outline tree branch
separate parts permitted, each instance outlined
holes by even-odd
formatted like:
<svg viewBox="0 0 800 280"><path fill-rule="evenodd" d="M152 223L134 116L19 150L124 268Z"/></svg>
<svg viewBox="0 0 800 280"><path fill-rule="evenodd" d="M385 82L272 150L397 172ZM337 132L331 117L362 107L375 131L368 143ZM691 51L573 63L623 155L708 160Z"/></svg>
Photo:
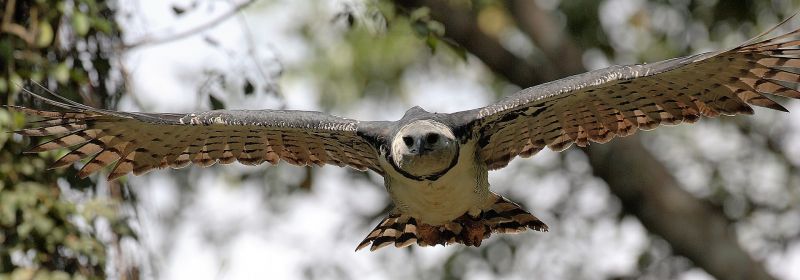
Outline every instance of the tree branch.
<svg viewBox="0 0 800 280"><path fill-rule="evenodd" d="M147 36L132 43L125 44L122 49L131 49L145 45L156 45L170 42L185 38L213 27L223 22L255 2L257 0L248 0L237 4L230 10L223 14L222 14L215 18L204 23L187 30L173 34L170 34L159 37L151 37Z"/></svg>
<svg viewBox="0 0 800 280"><path fill-rule="evenodd" d="M548 11L542 10L536 3L536 1L524 0L506 0L508 8L516 23L519 29L528 36L535 43L548 59L552 67L556 69L557 76L567 76L581 73L585 71L581 58L583 51L575 45L575 44L557 23Z"/></svg>
<svg viewBox="0 0 800 280"><path fill-rule="evenodd" d="M472 11L465 9L454 9L445 1L407 0L395 0L394 3L403 11L409 11L424 6L430 8L432 18L445 24L445 36L449 37L483 61L493 71L508 79L512 83L520 85L540 84L556 78L536 69L527 62L504 48L497 39L482 31L479 27Z"/></svg>
<svg viewBox="0 0 800 280"><path fill-rule="evenodd" d="M652 154L647 151L638 139L630 137L614 139L614 144L606 145L593 145L587 152L595 175L605 180L614 194L619 198L626 212L636 215L647 229L668 241L677 253L686 257L718 279L773 279L765 270L761 264L755 261L738 244L734 230L723 214L707 202L696 198L679 186L675 179Z"/></svg>
<svg viewBox="0 0 800 280"><path fill-rule="evenodd" d="M33 45L35 40L35 36L38 29L36 26L38 23L38 13L36 7L32 7L30 11L31 24L32 26L30 31L24 27L11 21L15 10L16 0L9 0L5 6L5 10L3 13L2 21L0 21L0 32L3 32L16 35L26 42L29 45Z"/></svg>
<svg viewBox="0 0 800 280"><path fill-rule="evenodd" d="M608 144L594 146L586 151L596 176L605 180L614 194L621 200L625 211L636 216L650 232L660 236L670 243L677 253L686 257L715 277L722 279L772 279L760 263L756 262L741 248L729 223L723 214L685 191L663 165L648 152L636 138L618 139ZM521 87L526 87L552 80L541 73L550 72L534 68L522 59L512 55L494 38L485 34L478 28L476 18L468 9L451 6L447 0L394 0L395 4L407 10L423 6L430 8L432 18L445 24L446 35L483 60L486 65L500 75ZM580 60L582 52L548 15L535 6L534 1L520 0L509 0L508 5L521 30L531 38L554 65L550 65L561 77L585 71Z"/></svg>

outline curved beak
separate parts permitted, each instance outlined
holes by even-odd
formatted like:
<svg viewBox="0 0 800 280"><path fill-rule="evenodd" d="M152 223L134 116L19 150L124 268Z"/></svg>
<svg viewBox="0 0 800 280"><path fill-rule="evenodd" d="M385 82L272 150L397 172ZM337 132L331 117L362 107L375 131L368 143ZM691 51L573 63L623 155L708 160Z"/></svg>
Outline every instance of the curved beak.
<svg viewBox="0 0 800 280"><path fill-rule="evenodd" d="M421 136L420 138L415 140L413 147L410 150L411 153L418 155L422 155L427 154L427 153L432 151L433 149L426 147L426 143L425 143L423 138Z"/></svg>

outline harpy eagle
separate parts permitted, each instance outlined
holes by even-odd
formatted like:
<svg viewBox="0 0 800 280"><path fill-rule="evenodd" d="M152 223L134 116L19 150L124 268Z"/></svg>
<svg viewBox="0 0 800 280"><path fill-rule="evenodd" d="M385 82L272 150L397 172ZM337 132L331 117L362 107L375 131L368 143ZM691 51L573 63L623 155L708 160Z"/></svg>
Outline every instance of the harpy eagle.
<svg viewBox="0 0 800 280"><path fill-rule="evenodd" d="M763 34L735 48L667 60L649 64L618 66L592 71L524 89L486 107L452 113L431 113L419 107L410 108L399 121L361 121L337 117L319 112L283 110L217 110L184 114L123 112L94 108L64 99L59 101L28 92L58 110L50 111L14 106L7 107L43 118L17 133L27 136L58 136L31 149L31 153L67 148L69 152L54 163L55 167L67 166L83 159L88 159L77 175L84 177L112 164L108 178L112 180L132 172L137 175L159 168L181 168L193 163L205 167L218 163L275 164L282 161L301 166L329 164L373 171L383 176L386 188L395 207L358 246L356 250L369 246L372 251L391 244L401 248L415 243L421 246L458 243L476 247L493 233L517 233L527 230L548 231L544 223L512 201L490 191L487 171L505 167L514 157L529 157L546 147L560 152L574 143L583 147L592 142L604 143L617 136L629 136L639 129L650 130L662 124L694 123L702 116L753 114L752 105L783 111L788 111L767 96L772 95L800 99L796 88L800 80L800 30L760 41Z"/></svg>

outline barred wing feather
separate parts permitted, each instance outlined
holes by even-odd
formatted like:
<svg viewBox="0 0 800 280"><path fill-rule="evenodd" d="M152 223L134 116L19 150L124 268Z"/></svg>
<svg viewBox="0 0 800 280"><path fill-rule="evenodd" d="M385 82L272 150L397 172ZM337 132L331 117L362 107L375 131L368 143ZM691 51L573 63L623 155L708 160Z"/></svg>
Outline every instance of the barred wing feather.
<svg viewBox="0 0 800 280"><path fill-rule="evenodd" d="M653 129L660 125L671 125L696 122L701 116L712 117L723 115L753 114L751 105L786 111L784 107L770 99L769 95L799 99L800 95L796 88L800 80L800 29L784 35L724 51L706 53L648 64L611 67L581 74L522 90L490 106L456 113L479 138L479 155L491 170L506 166L515 156L529 157L545 147L559 152L574 143L583 147L592 142L604 143L617 136L629 136L639 129L646 130Z"/></svg>
<svg viewBox="0 0 800 280"><path fill-rule="evenodd" d="M244 164L255 165L265 162L276 164L282 160L295 165L319 165L328 164L350 167L361 170L370 169L382 174L378 163L376 150L368 141L360 127L368 123L336 117L318 112L273 110L220 110L186 114L166 114L119 112L92 108L76 103L66 104L35 95L60 109L55 111L39 110L15 106L8 106L30 115L41 117L41 121L32 123L34 127L20 130L16 133L28 136L44 136L57 135L54 139L32 148L31 153L64 148L69 148L70 152L55 162L54 167L66 166L83 159L89 159L79 172L79 176L84 177L113 164L108 179L115 179L128 173L141 174L157 168L182 168L192 163L205 167L219 162L225 164L237 161Z"/></svg>

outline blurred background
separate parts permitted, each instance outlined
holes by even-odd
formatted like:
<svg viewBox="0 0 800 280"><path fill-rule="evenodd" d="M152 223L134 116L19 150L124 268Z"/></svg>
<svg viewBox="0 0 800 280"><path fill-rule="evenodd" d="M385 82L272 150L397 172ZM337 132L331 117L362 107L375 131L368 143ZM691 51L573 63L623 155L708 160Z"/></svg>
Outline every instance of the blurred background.
<svg viewBox="0 0 800 280"><path fill-rule="evenodd" d="M42 139L29 139L0 132L0 279L460 279L800 279L800 101L781 99L789 114L757 108L755 116L706 119L692 126L667 127L584 149L572 148L558 154L546 149L530 159L513 161L509 167L489 173L493 190L520 203L550 226L550 232L492 236L481 247L387 248L373 253L353 250L388 210L389 201L379 175L332 167L312 169L287 165L248 167L237 164L201 169L162 170L107 183L104 173L82 180L75 177L76 167L49 171L46 167L65 151L22 155L24 150ZM41 106L20 93L20 86L32 79L68 98L93 106L137 111L180 112L214 109L291 109L318 110L362 120L396 120L413 104L431 111L446 112L475 108L531 85L610 65L649 62L736 46L800 11L800 1L636 0L259 0L116 0L2 0L0 18L0 96L5 104ZM11 131L25 126L23 115L0 108L0 131ZM772 34L800 28L798 19Z"/></svg>

